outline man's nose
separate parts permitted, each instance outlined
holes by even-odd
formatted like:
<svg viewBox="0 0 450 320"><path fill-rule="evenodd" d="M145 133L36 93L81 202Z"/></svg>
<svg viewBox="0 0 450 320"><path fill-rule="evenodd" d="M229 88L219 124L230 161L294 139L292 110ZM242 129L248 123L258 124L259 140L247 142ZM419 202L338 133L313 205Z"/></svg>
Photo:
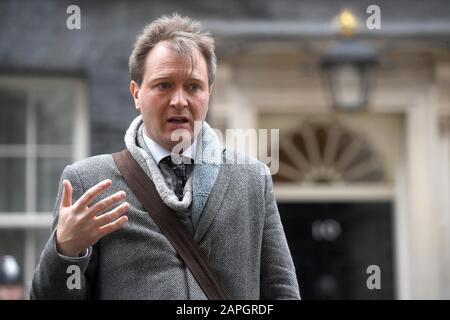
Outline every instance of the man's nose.
<svg viewBox="0 0 450 320"><path fill-rule="evenodd" d="M178 108L182 108L187 107L188 103L188 101L186 93L183 88L179 88L173 92L170 103L170 107L171 106Z"/></svg>

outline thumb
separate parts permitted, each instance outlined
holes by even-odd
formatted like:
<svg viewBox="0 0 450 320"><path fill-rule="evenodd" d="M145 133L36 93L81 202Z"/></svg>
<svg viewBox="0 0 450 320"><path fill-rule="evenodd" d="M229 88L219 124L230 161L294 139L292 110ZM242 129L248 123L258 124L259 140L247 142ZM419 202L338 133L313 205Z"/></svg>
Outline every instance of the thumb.
<svg viewBox="0 0 450 320"><path fill-rule="evenodd" d="M69 180L64 180L63 183L63 190L61 202L61 207L70 207L72 204L72 188L71 184Z"/></svg>

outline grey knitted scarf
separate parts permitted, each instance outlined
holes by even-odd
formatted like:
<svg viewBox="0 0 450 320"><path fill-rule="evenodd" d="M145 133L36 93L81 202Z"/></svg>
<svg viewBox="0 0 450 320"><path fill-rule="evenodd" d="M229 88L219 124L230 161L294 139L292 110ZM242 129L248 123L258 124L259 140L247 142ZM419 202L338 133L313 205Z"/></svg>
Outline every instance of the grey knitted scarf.
<svg viewBox="0 0 450 320"><path fill-rule="evenodd" d="M221 158L223 147L219 142L217 136L207 123L203 122L202 129L198 136L197 148L194 171L186 183L183 194L183 199L180 201L172 190L165 183L164 178L146 145L143 136L144 123L140 114L132 122L125 135L124 141L127 148L138 163L153 182L163 202L181 216L190 216L195 227L198 223L201 212L217 176L221 162Z"/></svg>

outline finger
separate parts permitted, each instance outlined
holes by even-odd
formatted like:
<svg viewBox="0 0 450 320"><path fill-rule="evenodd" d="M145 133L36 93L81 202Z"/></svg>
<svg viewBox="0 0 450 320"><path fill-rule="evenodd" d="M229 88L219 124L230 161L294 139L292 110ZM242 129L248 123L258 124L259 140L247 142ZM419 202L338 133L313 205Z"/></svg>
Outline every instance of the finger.
<svg viewBox="0 0 450 320"><path fill-rule="evenodd" d="M72 187L70 181L65 179L63 182L63 188L61 202L61 207L70 207L72 204Z"/></svg>
<svg viewBox="0 0 450 320"><path fill-rule="evenodd" d="M81 196L75 204L78 209L83 209L87 207L89 203L93 200L101 193L111 186L112 182L110 179L105 179L107 180L104 180L92 187Z"/></svg>
<svg viewBox="0 0 450 320"><path fill-rule="evenodd" d="M119 229L128 221L128 217L124 215L122 215L122 216L113 222L105 225L101 227L98 229L100 233L100 237L103 237Z"/></svg>
<svg viewBox="0 0 450 320"><path fill-rule="evenodd" d="M103 212L109 208L115 203L122 200L126 197L126 193L124 191L120 191L100 201L93 206L88 209L86 216L87 219L90 219L98 214Z"/></svg>
<svg viewBox="0 0 450 320"><path fill-rule="evenodd" d="M127 202L125 202L121 204L121 205L107 213L104 214L98 217L95 218L97 227L101 227L111 223L115 221L127 211L130 206Z"/></svg>

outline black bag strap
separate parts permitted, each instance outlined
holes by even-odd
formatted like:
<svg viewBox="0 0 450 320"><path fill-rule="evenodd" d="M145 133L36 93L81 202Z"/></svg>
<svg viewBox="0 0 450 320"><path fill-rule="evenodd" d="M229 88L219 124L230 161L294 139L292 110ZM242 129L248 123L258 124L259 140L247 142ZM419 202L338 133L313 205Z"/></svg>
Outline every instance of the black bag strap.
<svg viewBox="0 0 450 320"><path fill-rule="evenodd" d="M211 300L225 300L227 299L223 289L200 250L197 244L178 218L173 210L163 203L156 189L154 184L137 162L132 156L128 149L126 149L112 155L117 167L124 178L128 186L168 239L184 262L188 267L206 295Z"/></svg>

